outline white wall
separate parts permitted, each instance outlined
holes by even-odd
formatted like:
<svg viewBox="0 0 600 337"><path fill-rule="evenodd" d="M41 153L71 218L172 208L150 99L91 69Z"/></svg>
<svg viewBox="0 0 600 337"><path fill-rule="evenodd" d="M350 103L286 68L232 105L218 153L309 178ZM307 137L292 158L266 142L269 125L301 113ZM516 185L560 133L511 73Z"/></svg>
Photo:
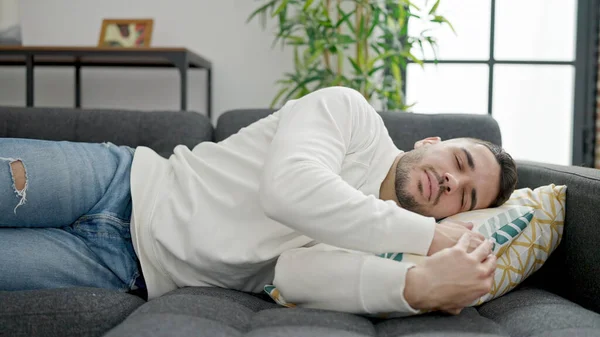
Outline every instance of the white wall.
<svg viewBox="0 0 600 337"><path fill-rule="evenodd" d="M154 18L152 46L187 47L210 60L213 65L213 120L224 111L236 108L252 108L267 107L278 90L274 82L280 78L284 72L292 69L292 55L290 50L282 51L280 47L271 48L273 36L270 31L263 31L257 20L246 24L249 15L261 2L250 0L132 0L128 1L110 0L95 1L89 0L21 0L20 14L24 45L96 46L103 18ZM83 68L82 74L82 107L149 109L166 109L173 110L179 108L179 77L176 69ZM74 106L73 79L74 71L70 68L37 68L35 80L35 106ZM25 69L0 67L0 105L12 105L21 106L25 104ZM188 82L188 109L204 113L206 104L205 85L205 71L191 70Z"/></svg>

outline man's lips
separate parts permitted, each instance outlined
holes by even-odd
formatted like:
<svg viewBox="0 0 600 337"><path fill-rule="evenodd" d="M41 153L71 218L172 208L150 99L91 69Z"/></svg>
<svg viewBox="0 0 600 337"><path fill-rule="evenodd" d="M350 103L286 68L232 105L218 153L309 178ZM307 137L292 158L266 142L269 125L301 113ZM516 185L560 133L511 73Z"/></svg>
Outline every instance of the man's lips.
<svg viewBox="0 0 600 337"><path fill-rule="evenodd" d="M431 181L431 178L426 169L425 172L427 176L427 190L429 191L428 200L431 201L432 193L433 193Z"/></svg>
<svg viewBox="0 0 600 337"><path fill-rule="evenodd" d="M424 177L422 182L423 190L422 192L425 199L430 200L431 200L432 191L431 184L431 180L429 174L427 173L427 169L422 172L424 173Z"/></svg>
<svg viewBox="0 0 600 337"><path fill-rule="evenodd" d="M433 182L437 182L437 180L433 174L434 173L427 171L429 170L424 170L425 176L426 176L426 180L423 185L424 191L424 195L428 201L432 200L434 195L438 195L436 194L439 193L439 184Z"/></svg>
<svg viewBox="0 0 600 337"><path fill-rule="evenodd" d="M433 175L433 172L428 172L429 177L430 181L431 189L430 200L435 198L432 197L435 196L439 195L440 185L438 182L437 177Z"/></svg>

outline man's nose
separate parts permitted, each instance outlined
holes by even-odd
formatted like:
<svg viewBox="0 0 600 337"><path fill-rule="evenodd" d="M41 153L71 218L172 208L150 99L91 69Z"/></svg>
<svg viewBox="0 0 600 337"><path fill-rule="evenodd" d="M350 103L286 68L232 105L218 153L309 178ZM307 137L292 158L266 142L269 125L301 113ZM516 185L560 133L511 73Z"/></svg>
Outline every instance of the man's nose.
<svg viewBox="0 0 600 337"><path fill-rule="evenodd" d="M453 175L450 173L445 173L443 177L442 185L445 186L446 191L444 191L448 194L451 194L458 190L459 185L460 183L457 177Z"/></svg>

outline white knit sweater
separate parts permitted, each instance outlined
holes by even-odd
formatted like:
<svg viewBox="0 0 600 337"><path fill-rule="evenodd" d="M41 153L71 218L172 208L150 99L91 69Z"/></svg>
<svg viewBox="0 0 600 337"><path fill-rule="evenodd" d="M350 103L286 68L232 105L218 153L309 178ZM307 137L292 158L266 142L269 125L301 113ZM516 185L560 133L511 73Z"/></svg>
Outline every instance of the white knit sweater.
<svg viewBox="0 0 600 337"><path fill-rule="evenodd" d="M435 220L401 209L394 202L378 199L380 186L400 151L394 145L380 116L356 91L344 88L326 88L289 103L274 114L254 123L219 143L203 142L191 149L178 145L169 159L162 158L149 148L139 147L135 153L131 175L133 206L132 230L134 246L139 257L148 288L149 298L154 298L179 287L190 286L215 286L259 293L265 284L275 284L287 300L304 306L357 313L394 312L414 313L403 297L405 276L410 264L379 258L374 255L389 252L426 254L433 238Z"/></svg>

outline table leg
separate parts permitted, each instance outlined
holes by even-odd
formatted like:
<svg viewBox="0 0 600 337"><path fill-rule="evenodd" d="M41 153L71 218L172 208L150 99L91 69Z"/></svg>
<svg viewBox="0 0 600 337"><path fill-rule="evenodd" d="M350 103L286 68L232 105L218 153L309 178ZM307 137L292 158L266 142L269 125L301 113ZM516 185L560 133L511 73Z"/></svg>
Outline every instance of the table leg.
<svg viewBox="0 0 600 337"><path fill-rule="evenodd" d="M207 115L209 120L213 120L211 119L212 113L212 69L208 68L207 71Z"/></svg>
<svg viewBox="0 0 600 337"><path fill-rule="evenodd" d="M33 107L34 103L34 55L26 55L26 105L29 107Z"/></svg>
<svg viewBox="0 0 600 337"><path fill-rule="evenodd" d="M187 110L187 68L188 68L187 64L180 64L178 68L180 73L180 109L183 111Z"/></svg>
<svg viewBox="0 0 600 337"><path fill-rule="evenodd" d="M81 64L78 60L75 63L75 82L74 87L75 93L74 91L75 101L75 107L80 109L81 105Z"/></svg>

